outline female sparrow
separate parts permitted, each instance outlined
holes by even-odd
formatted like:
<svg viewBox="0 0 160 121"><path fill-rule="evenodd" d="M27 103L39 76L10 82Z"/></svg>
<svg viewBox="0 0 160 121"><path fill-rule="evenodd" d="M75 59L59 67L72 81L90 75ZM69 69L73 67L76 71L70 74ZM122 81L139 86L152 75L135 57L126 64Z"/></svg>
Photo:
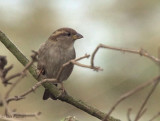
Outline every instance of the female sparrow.
<svg viewBox="0 0 160 121"><path fill-rule="evenodd" d="M45 43L43 43L38 51L38 60L37 69L39 70L39 74L40 78L44 79L47 78L56 78L59 71L62 65L67 62L73 59L75 59L76 55L74 47L74 44L75 40L82 38L84 37L71 28L60 28L51 34L51 35ZM65 67L59 77L58 81L62 84L62 81L67 80L71 73L74 65L71 63ZM45 100L49 98L50 97L55 100L56 98L51 95L49 91L46 88L43 96L43 100ZM63 85L61 85L63 89Z"/></svg>

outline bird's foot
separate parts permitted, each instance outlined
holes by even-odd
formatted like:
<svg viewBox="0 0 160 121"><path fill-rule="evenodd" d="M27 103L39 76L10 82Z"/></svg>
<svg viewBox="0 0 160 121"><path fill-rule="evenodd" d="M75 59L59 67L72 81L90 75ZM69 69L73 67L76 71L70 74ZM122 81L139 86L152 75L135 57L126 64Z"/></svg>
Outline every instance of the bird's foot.
<svg viewBox="0 0 160 121"><path fill-rule="evenodd" d="M61 87L58 89L62 91L61 92L59 96L65 96L67 93L64 87L62 82L60 83Z"/></svg>

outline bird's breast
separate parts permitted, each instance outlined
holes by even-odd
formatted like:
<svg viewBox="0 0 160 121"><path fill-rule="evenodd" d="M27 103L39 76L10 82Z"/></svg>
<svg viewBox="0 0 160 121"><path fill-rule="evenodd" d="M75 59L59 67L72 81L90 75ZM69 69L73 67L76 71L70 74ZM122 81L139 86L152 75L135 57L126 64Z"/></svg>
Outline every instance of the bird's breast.
<svg viewBox="0 0 160 121"><path fill-rule="evenodd" d="M46 76L49 78L54 78L56 77L58 72L59 72L59 70L63 64L75 58L75 51L73 47L73 49L71 48L64 50L64 48L54 47L49 49L48 50L48 51L45 56L46 56ZM70 68L69 65L68 68Z"/></svg>

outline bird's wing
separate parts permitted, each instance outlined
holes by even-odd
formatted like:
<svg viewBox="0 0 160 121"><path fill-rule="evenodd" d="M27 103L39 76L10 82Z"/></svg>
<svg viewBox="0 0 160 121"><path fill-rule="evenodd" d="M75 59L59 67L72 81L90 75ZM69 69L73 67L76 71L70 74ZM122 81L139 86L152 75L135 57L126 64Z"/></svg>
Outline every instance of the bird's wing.
<svg viewBox="0 0 160 121"><path fill-rule="evenodd" d="M38 77L37 78L41 77L40 76L45 74L44 66L45 64L44 60L45 62L44 55L44 54L46 50L45 43L43 43L40 47L40 49L38 51L38 57L37 70L38 72L37 73Z"/></svg>

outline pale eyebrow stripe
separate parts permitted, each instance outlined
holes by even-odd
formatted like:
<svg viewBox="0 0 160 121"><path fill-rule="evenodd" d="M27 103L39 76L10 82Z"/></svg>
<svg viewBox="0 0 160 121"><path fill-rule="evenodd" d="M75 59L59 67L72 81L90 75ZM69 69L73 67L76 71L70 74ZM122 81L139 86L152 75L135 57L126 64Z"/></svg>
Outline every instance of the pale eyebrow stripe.
<svg viewBox="0 0 160 121"><path fill-rule="evenodd" d="M61 31L57 31L52 34L53 36L57 36L63 33L68 33L66 31L62 30Z"/></svg>

